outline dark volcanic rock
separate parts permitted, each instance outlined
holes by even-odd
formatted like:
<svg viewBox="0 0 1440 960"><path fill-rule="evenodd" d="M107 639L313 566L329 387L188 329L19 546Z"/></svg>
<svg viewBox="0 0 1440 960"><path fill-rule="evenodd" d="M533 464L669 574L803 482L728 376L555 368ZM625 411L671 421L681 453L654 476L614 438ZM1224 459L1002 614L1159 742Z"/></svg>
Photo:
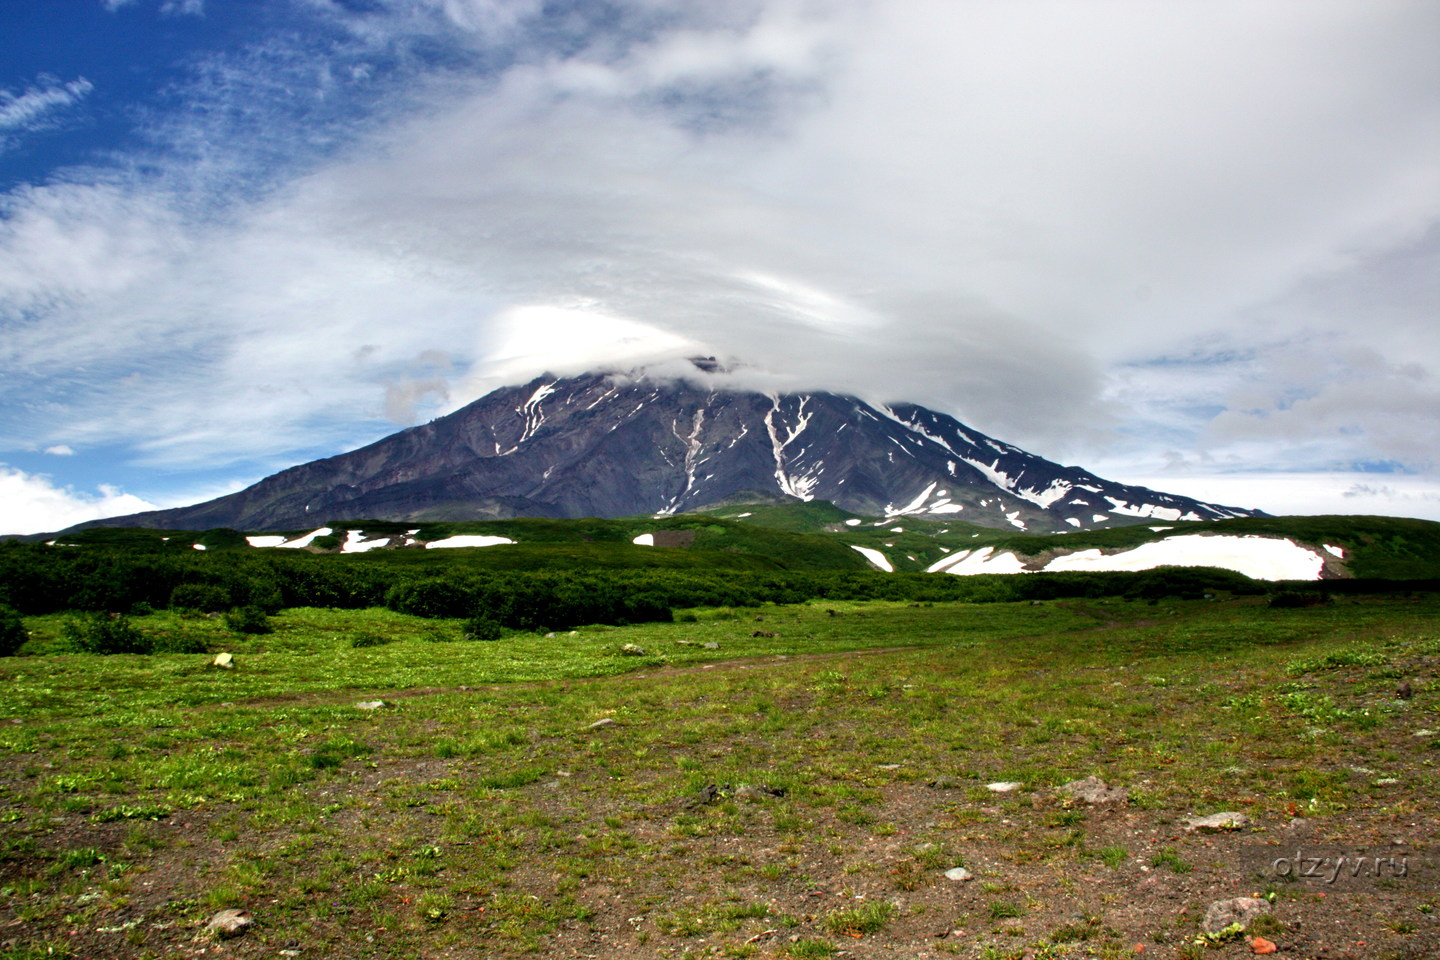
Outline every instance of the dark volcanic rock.
<svg viewBox="0 0 1440 960"><path fill-rule="evenodd" d="M640 375L593 374L570 378L541 377L523 386L502 388L443 418L392 435L361 449L288 469L239 492L194 506L108 519L98 525L196 529L229 527L250 531L302 529L333 520L477 520L515 517L604 517L681 512L724 503L821 499L866 515L910 515L1048 532L1146 520L1216 519L1253 513L1105 481L1079 468L1059 465L973 431L951 417L911 404L873 406L853 397L824 393L772 394L714 389L715 378L697 371L696 382L651 380Z"/></svg>

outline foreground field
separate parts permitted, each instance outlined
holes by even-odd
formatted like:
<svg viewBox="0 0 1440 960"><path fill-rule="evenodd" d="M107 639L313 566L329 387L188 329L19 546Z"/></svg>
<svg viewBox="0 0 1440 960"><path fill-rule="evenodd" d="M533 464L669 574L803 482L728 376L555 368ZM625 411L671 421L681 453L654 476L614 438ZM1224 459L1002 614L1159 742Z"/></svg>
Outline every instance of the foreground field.
<svg viewBox="0 0 1440 960"><path fill-rule="evenodd" d="M1114 600L979 605L833 604L695 611L687 622L458 643L459 626L381 611L288 610L274 618L276 633L237 641L212 620L164 613L136 620L147 631L195 636L236 653L235 671L214 670L207 655L27 656L0 661L0 957L602 957L1077 957L1249 955L1247 937L1196 938L1205 908L1216 899L1267 894L1273 911L1251 927L1289 957L1419 958L1440 955L1436 760L1440 760L1440 603L1432 597L1359 597L1312 609L1269 609L1259 600L1136 603ZM1362 872L1307 880L1279 875L1277 860L1334 858L1345 851ZM1056 789L1091 774L1128 791L1128 799L1092 807ZM205 921L224 908L248 909L256 924L234 940L205 939ZM1222 811L1245 813L1249 826L1215 834L1186 832L1185 820ZM54 649L60 618L34 617L28 653Z"/></svg>

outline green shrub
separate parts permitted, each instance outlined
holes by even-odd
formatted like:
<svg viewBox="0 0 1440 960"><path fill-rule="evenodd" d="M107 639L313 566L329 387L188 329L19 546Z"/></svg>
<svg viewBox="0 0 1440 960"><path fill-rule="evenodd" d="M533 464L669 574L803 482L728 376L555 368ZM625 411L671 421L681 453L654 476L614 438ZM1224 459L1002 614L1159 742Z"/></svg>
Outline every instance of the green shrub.
<svg viewBox="0 0 1440 960"><path fill-rule="evenodd" d="M0 605L0 656L10 656L16 654L20 648L29 638L20 617L14 610L7 606Z"/></svg>
<svg viewBox="0 0 1440 960"><path fill-rule="evenodd" d="M169 608L177 610L196 610L204 612L218 612L232 606L228 592L214 585L202 583L182 583L174 588L170 595Z"/></svg>
<svg viewBox="0 0 1440 960"><path fill-rule="evenodd" d="M190 635L161 634L153 639L152 653L183 654L197 654L209 652L209 646L202 637Z"/></svg>
<svg viewBox="0 0 1440 960"><path fill-rule="evenodd" d="M475 641L492 641L500 639L504 632L501 625L487 616L481 615L470 618L464 625L463 632L465 639Z"/></svg>
<svg viewBox="0 0 1440 960"><path fill-rule="evenodd" d="M248 634L264 634L272 632L272 628L266 613L260 606L248 605L230 610L224 617L225 626L234 632Z"/></svg>
<svg viewBox="0 0 1440 960"><path fill-rule="evenodd" d="M374 647L388 644L394 642L393 638L383 636L371 633L362 633L353 637L350 644L352 648L363 648Z"/></svg>
<svg viewBox="0 0 1440 960"><path fill-rule="evenodd" d="M101 612L86 616L68 619L62 627L62 637L80 652L105 655L132 653L149 653L153 651L153 640L133 625L127 617Z"/></svg>

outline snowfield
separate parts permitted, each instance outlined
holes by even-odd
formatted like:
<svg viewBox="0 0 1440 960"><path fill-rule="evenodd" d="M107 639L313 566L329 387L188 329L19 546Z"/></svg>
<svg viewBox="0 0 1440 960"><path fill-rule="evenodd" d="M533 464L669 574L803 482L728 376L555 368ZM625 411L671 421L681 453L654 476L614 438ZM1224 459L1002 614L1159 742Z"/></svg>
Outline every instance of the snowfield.
<svg viewBox="0 0 1440 960"><path fill-rule="evenodd" d="M1148 570L1160 566L1209 566L1233 570L1255 579L1272 580L1319 580L1326 560L1318 551L1286 539L1252 536L1212 536L1192 534L1170 537L1107 556L1097 549L1087 549L1053 558L1042 568L1044 572L1077 571L1095 572ZM945 572L959 575L1027 572L1018 556L1008 551L996 554L990 546L945 557L928 568L929 572Z"/></svg>
<svg viewBox="0 0 1440 960"><path fill-rule="evenodd" d="M850 548L860 553L871 563L885 572L893 572L893 566L883 553L875 549L852 545Z"/></svg>
<svg viewBox="0 0 1440 960"><path fill-rule="evenodd" d="M516 543L513 539L496 536L470 535L451 536L443 540L435 541L426 544L426 548L484 547Z"/></svg>

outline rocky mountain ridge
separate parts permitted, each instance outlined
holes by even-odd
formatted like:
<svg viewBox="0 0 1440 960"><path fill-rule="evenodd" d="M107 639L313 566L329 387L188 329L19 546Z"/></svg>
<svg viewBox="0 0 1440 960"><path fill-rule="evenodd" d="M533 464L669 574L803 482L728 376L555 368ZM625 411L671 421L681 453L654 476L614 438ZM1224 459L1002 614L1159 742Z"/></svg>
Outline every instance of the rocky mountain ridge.
<svg viewBox="0 0 1440 960"><path fill-rule="evenodd" d="M541 376L526 384L498 389L451 414L389 436L360 449L287 469L236 493L197 505L108 519L101 525L196 529L291 530L339 519L476 520L516 517L611 517L684 512L728 502L823 499L858 514L956 520L1041 533L1094 528L1143 521L1210 520L1259 514L1105 480L1079 467L1061 466L967 427L953 417L913 404L873 405L855 397L822 392L772 394L719 388L720 380L701 370L694 379L662 380L639 374L595 373L572 377Z"/></svg>

